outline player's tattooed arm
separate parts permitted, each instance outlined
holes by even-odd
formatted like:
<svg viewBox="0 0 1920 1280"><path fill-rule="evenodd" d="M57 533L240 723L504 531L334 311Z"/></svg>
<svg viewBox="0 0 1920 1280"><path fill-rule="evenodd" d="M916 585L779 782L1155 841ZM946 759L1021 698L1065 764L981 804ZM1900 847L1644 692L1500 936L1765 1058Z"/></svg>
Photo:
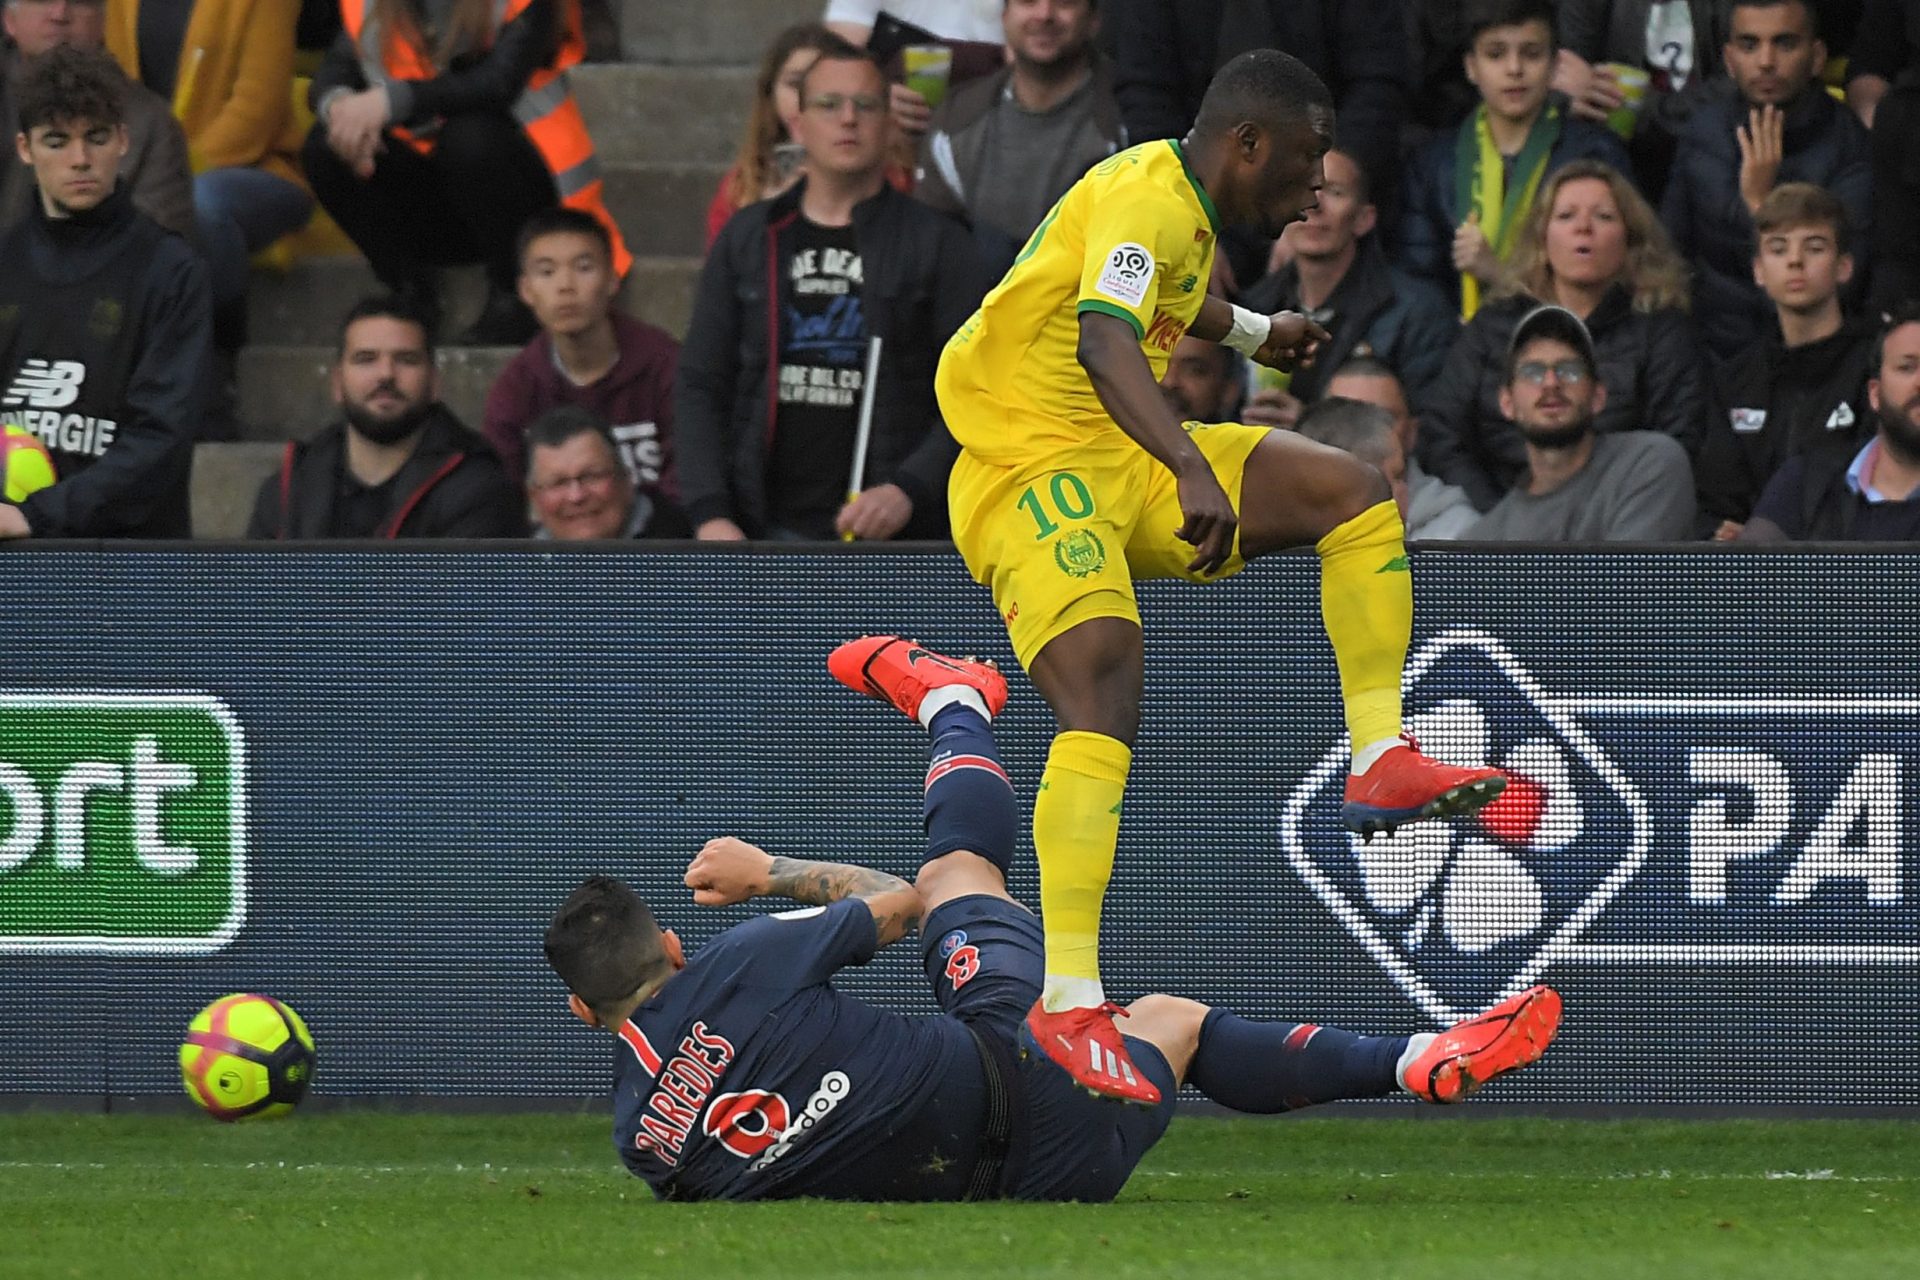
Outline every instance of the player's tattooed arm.
<svg viewBox="0 0 1920 1280"><path fill-rule="evenodd" d="M826 905L851 897L865 901L875 918L880 944L885 945L900 938L920 920L922 902L915 887L897 877L868 868L852 865L803 860L772 856L767 877L767 892L810 905Z"/></svg>
<svg viewBox="0 0 1920 1280"><path fill-rule="evenodd" d="M757 847L731 836L709 840L690 864L684 879L699 904L713 906L733 905L760 896L783 896L808 905L824 906L850 897L865 901L875 920L881 946L900 938L919 921L923 906L913 885L891 875L858 866L770 856Z"/></svg>

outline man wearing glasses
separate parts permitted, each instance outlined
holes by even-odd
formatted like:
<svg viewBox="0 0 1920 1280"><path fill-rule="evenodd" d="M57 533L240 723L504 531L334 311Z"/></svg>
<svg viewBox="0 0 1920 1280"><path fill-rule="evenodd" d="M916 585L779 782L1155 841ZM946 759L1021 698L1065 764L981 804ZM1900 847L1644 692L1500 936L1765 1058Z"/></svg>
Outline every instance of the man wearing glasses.
<svg viewBox="0 0 1920 1280"><path fill-rule="evenodd" d="M687 535L686 523L677 506L651 484L637 487L622 460L612 431L592 410L577 404L562 404L536 418L525 433L527 495L536 523L534 537L565 541L677 538Z"/></svg>
<svg viewBox="0 0 1920 1280"><path fill-rule="evenodd" d="M123 90L123 110L128 140L127 152L119 167L119 180L136 209L167 229L192 241L195 231L192 179L185 137L167 102L137 82L129 82ZM103 48L105 0L5 0L0 6L0 22L7 39L0 47L0 117L10 138L18 124L14 95L26 62L62 45L95 52ZM33 206L34 170L9 159L0 163L0 229L10 226L25 216Z"/></svg>
<svg viewBox="0 0 1920 1280"><path fill-rule="evenodd" d="M987 285L971 238L959 224L897 192L885 180L890 125L885 76L867 53L848 46L821 53L800 84L801 112L795 132L805 154L803 180L786 194L742 209L720 233L703 272L676 383L675 425L681 495L696 534L701 540L944 537L946 478L957 449L939 416L932 382L941 347L979 301ZM873 339L881 340L870 435L859 493L849 493L854 450Z"/></svg>
<svg viewBox="0 0 1920 1280"><path fill-rule="evenodd" d="M1508 348L1506 381L1500 392L1501 410L1523 434L1529 468L1513 488L1465 536L1469 540L1548 542L1679 541L1691 538L1695 504L1691 470L1684 447L1663 432L1629 431L1596 435L1593 424L1607 397L1598 375L1594 344L1583 323L1572 312L1557 306L1541 306L1522 319Z"/></svg>

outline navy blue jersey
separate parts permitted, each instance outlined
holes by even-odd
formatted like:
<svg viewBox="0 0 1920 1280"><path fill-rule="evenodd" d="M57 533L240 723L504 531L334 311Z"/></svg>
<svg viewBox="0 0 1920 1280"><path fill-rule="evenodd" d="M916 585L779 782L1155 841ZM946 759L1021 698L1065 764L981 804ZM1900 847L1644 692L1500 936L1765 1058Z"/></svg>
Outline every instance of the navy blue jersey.
<svg viewBox="0 0 1920 1280"><path fill-rule="evenodd" d="M878 946L875 921L865 902L849 901L761 917L732 928L703 948L619 1029L615 1087L615 1142L623 1163L665 1199L754 1199L793 1196L872 1200L953 1200L962 1198L984 1119L985 1077L976 1046L963 1023L947 1017L907 1018L869 1006L828 986L837 969L869 960Z"/></svg>

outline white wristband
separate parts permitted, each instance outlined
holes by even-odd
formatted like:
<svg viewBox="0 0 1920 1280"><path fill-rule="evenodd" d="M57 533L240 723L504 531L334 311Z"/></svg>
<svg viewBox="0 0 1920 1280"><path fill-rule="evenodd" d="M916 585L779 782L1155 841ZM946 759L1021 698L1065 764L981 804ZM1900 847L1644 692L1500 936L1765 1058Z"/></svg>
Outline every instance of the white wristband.
<svg viewBox="0 0 1920 1280"><path fill-rule="evenodd" d="M1221 340L1221 344L1252 359L1269 338L1272 322L1268 316L1234 305L1232 309L1232 328Z"/></svg>

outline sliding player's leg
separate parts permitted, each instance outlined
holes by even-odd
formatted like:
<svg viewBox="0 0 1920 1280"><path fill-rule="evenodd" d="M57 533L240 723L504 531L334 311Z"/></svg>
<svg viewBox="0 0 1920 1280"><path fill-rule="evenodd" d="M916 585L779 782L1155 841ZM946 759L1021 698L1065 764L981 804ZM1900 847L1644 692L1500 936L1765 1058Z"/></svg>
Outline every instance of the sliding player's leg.
<svg viewBox="0 0 1920 1280"><path fill-rule="evenodd" d="M1553 1040L1561 1015L1561 998L1549 988L1536 986L1440 1032L1403 1036L1367 1036L1315 1024L1256 1021L1190 1000L1160 994L1146 996L1129 1007L1128 1035L1153 1045L1167 1061L1177 1082L1191 1083L1211 1100L1238 1111L1261 1114L1291 1110L1323 1102L1384 1096L1399 1088L1434 1104L1460 1101L1496 1077L1536 1061Z"/></svg>

